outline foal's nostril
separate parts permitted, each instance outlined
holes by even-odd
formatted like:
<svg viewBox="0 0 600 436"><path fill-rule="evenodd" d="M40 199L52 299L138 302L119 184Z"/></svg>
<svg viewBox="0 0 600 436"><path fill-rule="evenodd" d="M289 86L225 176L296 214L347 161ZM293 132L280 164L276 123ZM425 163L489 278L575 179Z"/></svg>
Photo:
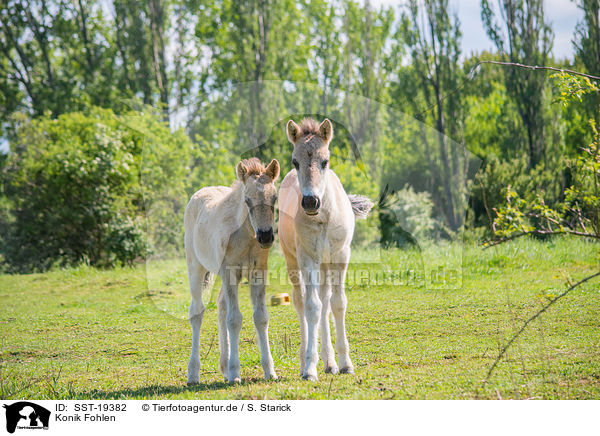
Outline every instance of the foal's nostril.
<svg viewBox="0 0 600 436"><path fill-rule="evenodd" d="M303 196L301 204L304 209L314 211L314 210L318 210L320 206L320 201L318 197L314 196L310 195L312 196Z"/></svg>
<svg viewBox="0 0 600 436"><path fill-rule="evenodd" d="M313 196L303 196L302 201L302 207L306 209L314 209L314 208L316 204L316 198Z"/></svg>

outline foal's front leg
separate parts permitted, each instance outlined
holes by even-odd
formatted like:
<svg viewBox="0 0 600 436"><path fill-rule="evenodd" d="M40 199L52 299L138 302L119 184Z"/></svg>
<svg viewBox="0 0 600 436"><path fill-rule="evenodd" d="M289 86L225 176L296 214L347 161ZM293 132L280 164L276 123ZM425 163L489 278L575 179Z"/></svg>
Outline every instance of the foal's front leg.
<svg viewBox="0 0 600 436"><path fill-rule="evenodd" d="M319 296L319 275L320 265L310 257L305 255L299 255L299 261L302 273L302 279L305 285L305 299L304 310L307 326L307 338L306 361L302 378L306 380L317 381L317 364L319 359L318 352L318 331L322 306Z"/></svg>
<svg viewBox="0 0 600 436"><path fill-rule="evenodd" d="M242 323L242 315L239 308L238 297L238 285L241 275L228 271L222 275L223 289L225 296L225 300L227 307L227 314L226 321L229 338L229 349L228 374L227 378L230 383L241 383L240 372L239 349L239 339Z"/></svg>
<svg viewBox="0 0 600 436"><path fill-rule="evenodd" d="M275 372L272 356L270 350L268 335L268 314L266 304L266 277L267 271L266 268L253 270L250 275L251 296L254 310L253 317L258 339L258 343L261 355L261 364L264 371L265 379L272 378L276 380L278 378Z"/></svg>
<svg viewBox="0 0 600 436"><path fill-rule="evenodd" d="M293 304L298 316L300 331L300 351L299 355L300 361L300 375L303 376L306 360L306 349L307 335L306 330L307 330L305 314L304 313L304 292L300 269L297 260L296 255L289 252L283 244L282 245L283 250L285 257L287 266L288 276L293 287L292 298Z"/></svg>
<svg viewBox="0 0 600 436"><path fill-rule="evenodd" d="M189 310L189 319L192 329L192 341L191 354L188 366L188 385L195 385L199 383L199 370L200 366L199 351L200 332L203 320L205 310L205 306L202 299L203 289L206 284L205 279L208 271L195 262L188 263L188 270L190 290L192 298Z"/></svg>
<svg viewBox="0 0 600 436"><path fill-rule="evenodd" d="M322 263L320 269L321 278L320 276L319 294L322 305L320 322L321 328L321 358L324 364L324 372L327 373L337 374L339 370L335 360L335 354L332 345L330 327L330 315L331 279L329 276L330 269L328 263Z"/></svg>

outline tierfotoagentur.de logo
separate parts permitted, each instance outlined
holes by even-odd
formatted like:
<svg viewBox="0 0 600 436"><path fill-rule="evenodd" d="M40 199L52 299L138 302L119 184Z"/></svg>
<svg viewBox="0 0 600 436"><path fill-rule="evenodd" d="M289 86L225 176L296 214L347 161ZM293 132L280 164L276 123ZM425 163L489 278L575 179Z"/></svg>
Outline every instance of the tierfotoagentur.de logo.
<svg viewBox="0 0 600 436"><path fill-rule="evenodd" d="M45 408L34 403L25 401L21 401L9 405L5 404L2 406L5 408L6 416L6 429L10 434L14 433L16 429L48 429L51 412Z"/></svg>

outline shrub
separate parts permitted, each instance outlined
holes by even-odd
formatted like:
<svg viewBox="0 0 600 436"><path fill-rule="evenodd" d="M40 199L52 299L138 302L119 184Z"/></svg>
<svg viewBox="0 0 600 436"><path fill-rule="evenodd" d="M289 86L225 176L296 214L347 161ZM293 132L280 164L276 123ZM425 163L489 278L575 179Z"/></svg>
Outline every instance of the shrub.
<svg viewBox="0 0 600 436"><path fill-rule="evenodd" d="M450 235L441 222L433 217L434 206L429 192L415 192L412 187L406 185L403 189L392 195L385 201L380 211L381 242L385 246L399 246L414 245L425 240Z"/></svg>
<svg viewBox="0 0 600 436"><path fill-rule="evenodd" d="M172 140L168 127L150 114L131 113L119 118L110 110L93 108L86 112L68 113L54 119L45 116L32 120L22 115L16 117L16 134L10 141L11 148L3 175L6 195L10 205L2 220L8 225L1 235L2 239L1 250L7 270L15 272L27 272L83 262L99 266L111 266L115 264L130 264L145 255L145 245L143 219L144 205L139 181L141 151L149 131L166 141L164 154L178 155L174 149L182 144ZM174 165L173 161L158 156L154 167L156 174L167 173L157 183L174 176L165 166Z"/></svg>
<svg viewBox="0 0 600 436"><path fill-rule="evenodd" d="M491 222L495 216L494 210L504 204L506 200L506 190L509 186L524 199L529 202L534 202L539 194L543 193L546 203L554 207L558 207L564 199L564 190L571 180L571 159L566 159L547 165L541 164L533 169L528 169L527 161L525 156L502 161L492 154L487 160L473 182L470 201L471 205L471 219L468 225L472 228L483 226L487 227L488 234L491 230Z"/></svg>

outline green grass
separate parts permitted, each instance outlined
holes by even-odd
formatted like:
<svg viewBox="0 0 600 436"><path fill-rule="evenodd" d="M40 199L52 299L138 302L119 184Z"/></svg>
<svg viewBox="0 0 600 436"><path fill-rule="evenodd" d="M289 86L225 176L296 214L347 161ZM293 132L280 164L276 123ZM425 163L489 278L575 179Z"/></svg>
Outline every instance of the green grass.
<svg viewBox="0 0 600 436"><path fill-rule="evenodd" d="M240 300L244 319L240 347L243 384L235 386L226 385L217 369L218 355L215 298L220 281L206 297L208 305L201 340L201 385L186 387L186 372L191 334L187 320L188 291L185 264L175 261L148 264L148 281L145 266L104 271L85 267L28 275L0 275L0 397L6 399L91 399L151 398L250 399L274 398L281 399L351 399L600 398L600 283L592 282L578 288L535 321L504 357L488 384L482 382L504 342L549 298L565 289L566 280L577 280L599 269L598 245L575 239L559 239L543 243L524 239L486 250L476 246L464 247L461 289L429 289L417 280L398 285L384 282L377 285L359 278L348 282L347 329L356 375L326 376L320 363L319 383L302 382L298 375L298 322L292 306L269 307L271 347L280 381L264 382L252 321L248 285L240 287ZM386 265L353 263L351 275L359 270L371 277L385 269L423 274L423 267L446 262L431 246L424 255L397 250L380 253L355 251L354 261L381 256ZM284 261L276 250L270 257L271 270L285 272ZM269 295L291 289L276 276L268 290Z"/></svg>

